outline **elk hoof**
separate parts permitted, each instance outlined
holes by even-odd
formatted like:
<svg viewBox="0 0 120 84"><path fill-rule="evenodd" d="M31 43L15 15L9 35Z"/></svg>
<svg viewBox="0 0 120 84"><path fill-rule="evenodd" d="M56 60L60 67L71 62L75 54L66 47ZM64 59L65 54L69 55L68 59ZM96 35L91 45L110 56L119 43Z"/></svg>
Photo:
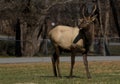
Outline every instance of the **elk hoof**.
<svg viewBox="0 0 120 84"><path fill-rule="evenodd" d="M73 76L69 76L68 78L73 78Z"/></svg>
<svg viewBox="0 0 120 84"><path fill-rule="evenodd" d="M62 78L62 76L59 76L59 78Z"/></svg>
<svg viewBox="0 0 120 84"><path fill-rule="evenodd" d="M86 78L90 79L93 77L89 76Z"/></svg>
<svg viewBox="0 0 120 84"><path fill-rule="evenodd" d="M54 77L58 77L57 74L54 74Z"/></svg>

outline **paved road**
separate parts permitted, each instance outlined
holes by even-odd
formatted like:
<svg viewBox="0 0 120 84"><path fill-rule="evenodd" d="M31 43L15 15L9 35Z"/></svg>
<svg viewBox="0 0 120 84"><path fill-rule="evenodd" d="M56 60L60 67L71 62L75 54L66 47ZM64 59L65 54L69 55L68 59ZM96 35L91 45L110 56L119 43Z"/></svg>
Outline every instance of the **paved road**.
<svg viewBox="0 0 120 84"><path fill-rule="evenodd" d="M49 57L23 57L21 58L0 58L0 64L11 63L29 63L42 62L51 62L51 58ZM88 56L88 61L120 61L120 56L95 56L97 57L93 56ZM60 61L65 62L69 62L70 61L70 57L60 57ZM83 61L83 60L82 56L78 56L74 59L76 59L76 61Z"/></svg>
<svg viewBox="0 0 120 84"><path fill-rule="evenodd" d="M1 40L14 41L15 39L15 37L11 36L0 35L0 40Z"/></svg>

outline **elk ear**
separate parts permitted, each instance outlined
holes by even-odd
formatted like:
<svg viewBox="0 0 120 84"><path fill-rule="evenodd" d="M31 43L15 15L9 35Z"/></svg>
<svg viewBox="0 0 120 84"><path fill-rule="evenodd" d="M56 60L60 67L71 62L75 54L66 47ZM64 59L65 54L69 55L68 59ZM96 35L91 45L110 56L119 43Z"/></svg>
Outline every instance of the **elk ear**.
<svg viewBox="0 0 120 84"><path fill-rule="evenodd" d="M91 17L91 21L94 21L97 17L97 15L95 15Z"/></svg>

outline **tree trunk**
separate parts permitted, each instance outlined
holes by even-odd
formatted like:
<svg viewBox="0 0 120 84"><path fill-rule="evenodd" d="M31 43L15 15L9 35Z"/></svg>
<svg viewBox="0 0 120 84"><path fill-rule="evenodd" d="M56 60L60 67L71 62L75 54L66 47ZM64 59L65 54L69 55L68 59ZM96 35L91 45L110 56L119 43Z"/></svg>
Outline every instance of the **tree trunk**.
<svg viewBox="0 0 120 84"><path fill-rule="evenodd" d="M92 42L90 47L90 51L93 52L94 52L94 38L95 40L94 35L95 35L94 32L95 25L94 22L91 26L93 30L92 31Z"/></svg>
<svg viewBox="0 0 120 84"><path fill-rule="evenodd" d="M106 15L105 20L105 30L104 39L105 53L106 56L109 56L110 54L108 47L108 36L109 30L109 26L110 22L109 24L110 14L109 16L110 12L110 4L109 0L106 0L106 12L105 17Z"/></svg>
<svg viewBox="0 0 120 84"><path fill-rule="evenodd" d="M21 47L22 51L22 56L26 56L31 57L37 52L38 52L40 43L40 39L38 38L37 37L39 31L39 27L34 26L28 27L27 24L28 26L27 22L22 22L21 25L21 34L22 32L21 36L21 40L22 44L21 42L22 46L21 44L22 49Z"/></svg>
<svg viewBox="0 0 120 84"><path fill-rule="evenodd" d="M21 32L20 25L20 21L21 20L17 19L16 30L16 36L15 40L16 38L15 49L15 55L18 56L22 56L21 45Z"/></svg>
<svg viewBox="0 0 120 84"><path fill-rule="evenodd" d="M103 23L102 19L102 15L101 4L100 0L97 0L97 2L99 13L99 18L100 22L99 20L100 24L100 28L102 37L105 37L104 36L103 24L101 23ZM99 43L103 45L103 49L101 49L103 53L104 57L106 55L104 43L103 38L102 39L102 41L99 41L103 43Z"/></svg>
<svg viewBox="0 0 120 84"><path fill-rule="evenodd" d="M38 14L34 13L31 9L32 3L31 5L31 0L28 0L26 4L26 6L24 10L23 9L23 13L21 17L21 25L20 23L21 27L20 25L21 29L21 46L22 56L30 56L30 57L34 55L39 49L39 45L40 43L39 38L37 38L38 33L39 29L39 18Z"/></svg>
<svg viewBox="0 0 120 84"><path fill-rule="evenodd" d="M120 26L118 20L119 20L118 17L119 17L117 13L117 11L115 5L116 0L110 0L110 4L111 6L114 19L115 23L118 33L118 34L120 38Z"/></svg>

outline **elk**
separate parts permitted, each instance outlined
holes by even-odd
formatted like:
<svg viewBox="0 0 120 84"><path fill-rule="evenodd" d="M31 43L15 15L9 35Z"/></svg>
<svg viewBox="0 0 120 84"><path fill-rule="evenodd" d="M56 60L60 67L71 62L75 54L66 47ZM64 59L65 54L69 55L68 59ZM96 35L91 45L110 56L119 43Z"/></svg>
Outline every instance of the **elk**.
<svg viewBox="0 0 120 84"><path fill-rule="evenodd" d="M95 6L92 12L89 16L85 16L84 11L84 7L82 12L83 18L79 20L80 24L79 23L79 27L73 27L61 25L56 26L56 27L49 31L48 35L53 44L53 45L55 49L55 51L52 57L52 61L54 76L56 76L57 78L57 76L61 77L60 69L59 65L60 59L59 61L59 56L62 51L66 50L70 52L71 52L71 62L70 77L74 76L73 75L73 70L75 62L75 56L77 52L79 52L83 54L83 59L86 71L87 77L87 78L91 78L91 77L88 66L87 56L89 49L90 46L92 41L92 32L93 28L91 27L90 26L96 18L96 15L93 16L94 11L95 13L96 7L97 6ZM81 37L75 42L74 42L78 35L79 36Z"/></svg>

